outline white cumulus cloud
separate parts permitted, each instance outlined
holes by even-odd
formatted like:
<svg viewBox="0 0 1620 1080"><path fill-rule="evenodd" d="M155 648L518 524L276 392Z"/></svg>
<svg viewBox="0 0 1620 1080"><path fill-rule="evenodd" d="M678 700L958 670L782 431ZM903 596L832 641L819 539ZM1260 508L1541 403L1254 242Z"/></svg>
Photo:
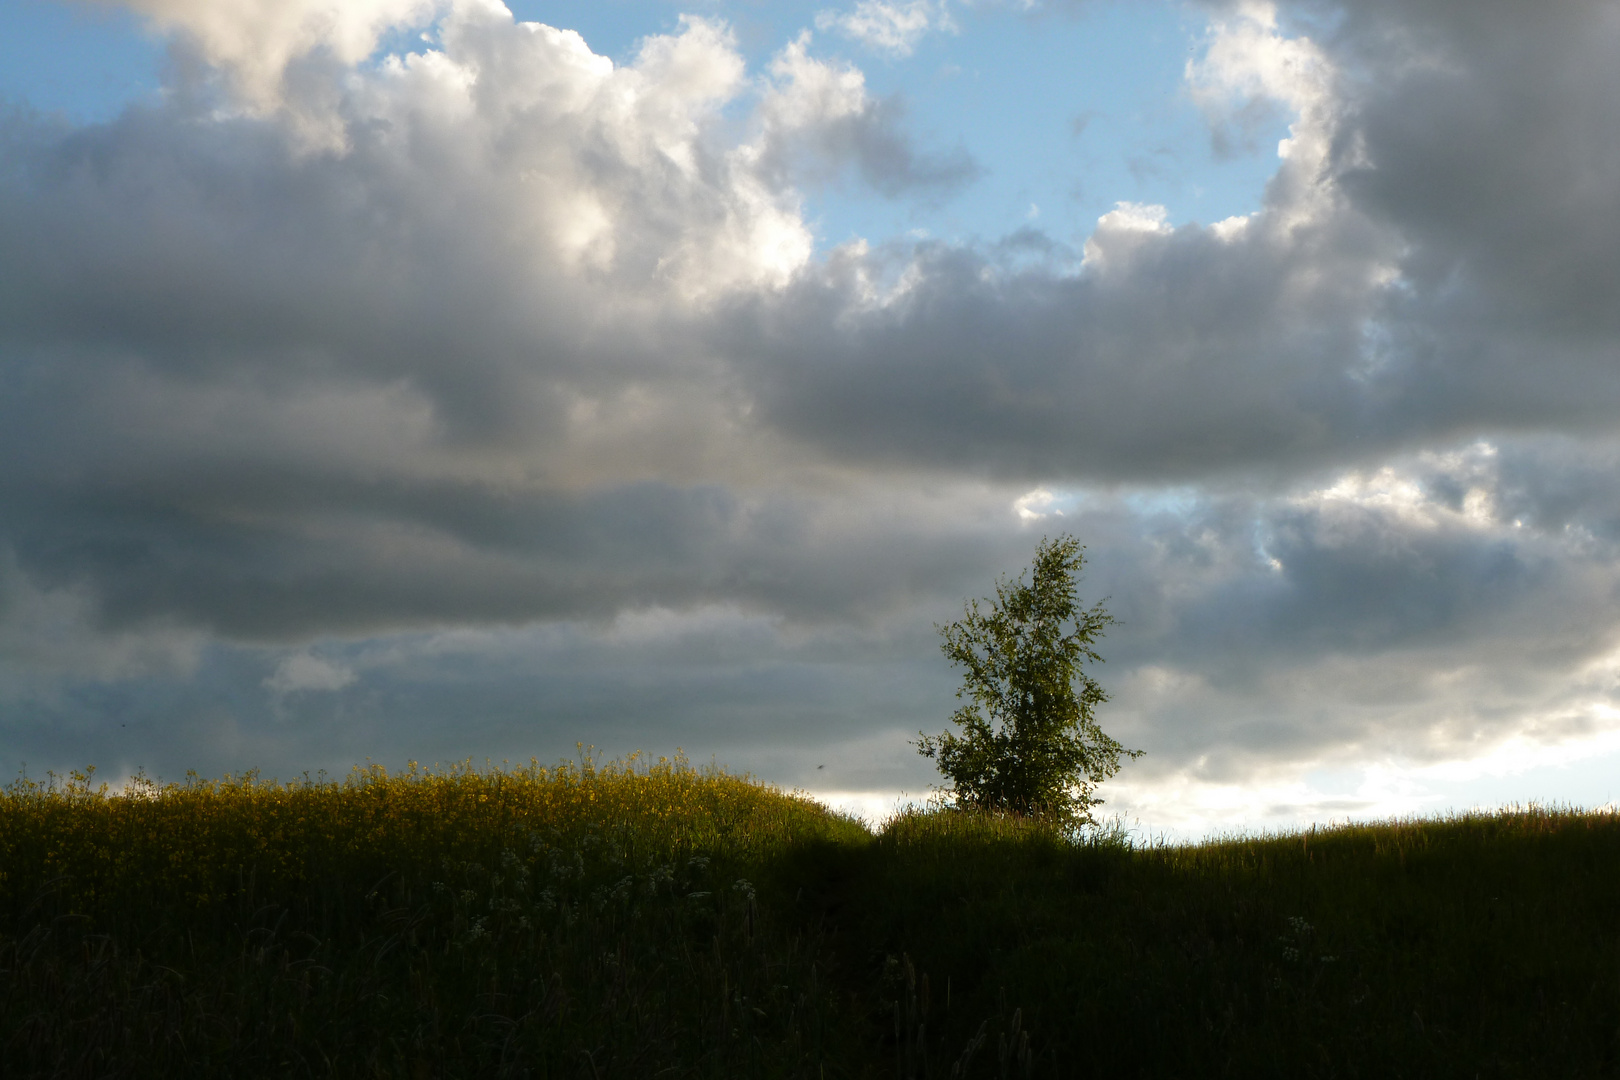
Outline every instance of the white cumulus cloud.
<svg viewBox="0 0 1620 1080"><path fill-rule="evenodd" d="M900 2L885 0L860 0L853 8L843 12L828 10L816 14L817 28L834 30L877 51L899 56L909 56L923 36L932 31L955 32L956 25L942 0L907 0Z"/></svg>
<svg viewBox="0 0 1620 1080"><path fill-rule="evenodd" d="M163 30L183 33L208 62L225 72L245 101L256 108L270 108L281 102L288 66L317 52L346 67L370 56L383 33L392 27L425 25L452 0L89 0L93 3L130 9L146 17ZM454 0L465 8L487 0Z"/></svg>

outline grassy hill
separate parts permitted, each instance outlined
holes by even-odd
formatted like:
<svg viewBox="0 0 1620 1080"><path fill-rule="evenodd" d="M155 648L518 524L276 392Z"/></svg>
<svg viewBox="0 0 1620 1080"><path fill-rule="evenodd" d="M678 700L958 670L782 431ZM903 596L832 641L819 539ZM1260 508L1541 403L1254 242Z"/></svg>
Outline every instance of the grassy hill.
<svg viewBox="0 0 1620 1080"><path fill-rule="evenodd" d="M82 776L49 786L20 781L0 795L0 1061L7 1076L1054 1077L1427 1077L1620 1075L1620 817L1540 810L1346 828L1181 847L1133 847L1113 837L1077 842L1036 823L950 813L903 815L878 835L803 798L679 760L597 766L588 761L549 768L358 771L343 781L266 782L253 775L110 795Z"/></svg>

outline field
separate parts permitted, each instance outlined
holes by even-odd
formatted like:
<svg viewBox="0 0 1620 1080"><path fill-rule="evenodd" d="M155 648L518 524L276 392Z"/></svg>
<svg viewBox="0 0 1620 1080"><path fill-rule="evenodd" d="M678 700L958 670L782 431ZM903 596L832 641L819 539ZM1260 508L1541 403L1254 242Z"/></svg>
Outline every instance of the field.
<svg viewBox="0 0 1620 1080"><path fill-rule="evenodd" d="M1069 837L1035 822L944 812L901 815L876 834L803 798L682 760L598 765L587 758L553 767L360 770L341 781L268 782L253 775L109 793L87 776L12 784L0 799L0 1056L6 1076L661 1077L1591 1077L1620 1075L1620 817L1546 809L1361 826L1189 846L1134 846L1115 834Z"/></svg>

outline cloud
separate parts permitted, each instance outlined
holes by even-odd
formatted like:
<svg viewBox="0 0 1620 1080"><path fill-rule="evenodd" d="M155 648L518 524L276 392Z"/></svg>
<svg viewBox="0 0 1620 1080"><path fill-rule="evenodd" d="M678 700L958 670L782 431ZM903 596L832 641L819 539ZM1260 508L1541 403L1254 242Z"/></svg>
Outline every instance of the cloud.
<svg viewBox="0 0 1620 1080"><path fill-rule="evenodd" d="M908 0L902 3L891 3L884 0L858 0L854 8L843 12L828 10L818 13L815 21L818 29L831 29L876 51L902 57L911 55L920 39L931 31L956 32L957 28L944 3L931 0Z"/></svg>
<svg viewBox="0 0 1620 1080"><path fill-rule="evenodd" d="M339 691L351 685L358 679L354 671L306 652L292 655L283 660L272 674L263 681L263 685L275 695L285 695L303 691Z"/></svg>
<svg viewBox="0 0 1620 1080"><path fill-rule="evenodd" d="M1521 738L1552 746L1602 734L1615 701L1620 637L1611 609L1620 574L1614 551L1568 520L1526 523L1513 496L1525 475L1560 477L1566 447L1534 441L1424 452L1376 470L1338 473L1274 496L1188 491L1168 498L1094 492L1056 519L1021 521L1028 494L961 487L895 503L894 490L876 486L866 507L842 497L756 551L720 551L713 561L727 576L702 598L644 605L645 587L620 592L613 614L519 622L471 618L464 628L369 634L294 652L244 643L208 652L191 675L106 681L98 693L61 696L40 719L11 722L13 752L40 763L39 730L76 724L89 730L79 749L111 762L123 728L97 734L85 715L112 702L147 725L144 764L208 759L219 769L248 751L269 768L335 767L378 750L430 760L490 753L564 754L580 739L617 751L678 745L792 782L865 790L925 790L932 777L904 740L943 723L955 678L937 654L932 627L957 615L963 598L987 594L997 572L1017 573L1041 532L1069 527L1088 543L1085 601L1103 599L1120 619L1103 644L1108 730L1150 754L1131 768L1132 797L1151 807L1158 784L1188 783L1216 801L1249 784L1333 762L1386 762L1406 768L1479 757ZM212 751L195 744L214 712L234 716L234 741ZM283 696L282 713L239 696L242 685ZM673 577L694 565L689 554L663 568ZM152 729L154 702L176 715ZM1613 504L1597 498L1588 512L1610 515ZM576 556L564 564L589 575L591 563Z"/></svg>
<svg viewBox="0 0 1620 1080"><path fill-rule="evenodd" d="M1086 244L1086 271L1000 266L988 252L932 244L808 268L790 291L754 304L754 326L734 329L737 353L768 358L757 374L758 395L778 425L833 455L926 467L981 467L1002 472L1174 483L1250 469L1311 469L1349 455L1359 459L1502 425L1553 430L1567 424L1603 428L1619 402L1612 369L1613 314L1596 299L1616 272L1615 246L1602 244L1620 169L1606 148L1608 77L1559 76L1534 92L1553 123L1524 137L1537 153L1503 155L1490 109L1413 124L1412 115L1476 102L1471 79L1398 59L1387 77L1364 69L1380 61L1359 35L1391 32L1352 21L1332 48L1293 40L1251 14L1217 22L1210 50L1224 82L1278 95L1298 113L1259 212L1212 226L1143 229L1141 212L1107 214ZM1550 58L1575 20L1522 25L1521 51ZM874 302L870 287L881 257L903 264L903 287ZM1509 54L1494 47L1467 61L1485 72ZM1579 72L1608 71L1585 42ZM1386 89L1407 79L1424 83L1393 98ZM1384 113L1384 100L1426 104ZM1467 169L1430 158L1466 156ZM1615 33L1600 20L1593 38Z"/></svg>
<svg viewBox="0 0 1620 1080"><path fill-rule="evenodd" d="M493 0L162 0L88 0L96 4L126 8L146 17L158 30L175 35L181 64L220 75L229 87L234 106L256 114L281 111L293 117L301 137L308 142L330 144L341 132L321 119L309 96L330 100L332 76L369 58L388 30L422 26L454 4L463 11L481 7L492 13L506 9Z"/></svg>
<svg viewBox="0 0 1620 1080"><path fill-rule="evenodd" d="M43 588L23 571L14 551L0 548L0 703L11 703L37 696L51 698L62 681L90 679L104 683L153 676L190 677L199 663L203 634L160 618L137 630L107 625L99 610L99 595L83 584Z"/></svg>
<svg viewBox="0 0 1620 1080"><path fill-rule="evenodd" d="M825 63L810 56L808 31L775 55L770 65L771 84L760 106L762 134L749 150L760 169L781 184L810 185L832 181L848 164L873 189L890 198L913 192L948 194L973 181L983 170L964 149L944 154L919 152L904 129L904 104L897 98L873 99L866 91L864 73L851 65Z"/></svg>
<svg viewBox="0 0 1620 1080"><path fill-rule="evenodd" d="M1612 9L1574 3L1547 10L1366 2L1218 7L1187 84L1236 147L1251 104L1293 118L1259 210L1218 224L1179 223L1174 208L1122 203L1074 243L1030 229L985 245L879 239L816 252L806 194L851 174L889 197L937 197L972 178L971 160L917 149L898 104L873 97L857 67L816 58L801 36L751 74L724 23L691 17L617 67L569 31L519 21L494 5L155 5L139 8L189 37L166 94L107 123L74 128L10 113L0 127L0 530L0 728L10 761L83 752L154 766L345 763L385 747L428 759L594 740L623 750L672 742L832 791L918 790L929 778L904 741L947 715L951 685L930 628L1026 562L1041 529L1072 528L1089 546L1087 589L1122 617L1106 645L1110 729L1151 755L1131 768L1139 799L1183 785L1217 801L1249 780L1299 806L1298 770L1351 759L1419 769L1520 744L1575 745L1613 727L1620 551L1615 359L1620 182ZM430 29L420 52L374 58L383 29Z"/></svg>
<svg viewBox="0 0 1620 1080"><path fill-rule="evenodd" d="M1449 5L1426 3L1405 14L1371 2L1350 6L1343 34L1347 63L1356 76L1357 138L1353 156L1343 151L1343 188L1357 206L1392 223L1409 242L1400 266L1404 289L1390 296L1387 320L1396 337L1391 345L1410 355L1429 353L1426 368L1467 363L1472 377L1449 393L1455 408L1490 410L1494 418L1579 413L1577 397L1612 393L1612 346L1620 319L1610 299L1620 287L1619 157L1614 150L1620 119L1607 104L1620 87L1611 59L1620 45L1620 25L1606 5L1585 3L1562 4L1543 18L1493 7L1491 18L1471 25ZM1393 59L1378 64L1372 53L1379 38L1391 42ZM1487 387L1504 389L1504 399L1486 406ZM1536 352L1534 379L1527 379L1526 353Z"/></svg>
<svg viewBox="0 0 1620 1080"><path fill-rule="evenodd" d="M1058 498L1054 493L1043 488L1036 488L1016 499L1013 504L1013 509L1019 519L1026 523L1046 519L1053 515L1062 516L1063 510L1055 508Z"/></svg>
<svg viewBox="0 0 1620 1080"><path fill-rule="evenodd" d="M1244 0L1216 13L1209 27L1205 50L1186 64L1185 75L1189 92L1210 121L1212 140L1218 156L1230 156L1240 148L1255 152L1255 132L1271 126L1279 112L1286 111L1320 128L1323 113L1332 108L1334 68L1317 44L1305 37L1288 37L1280 31L1276 4L1260 0ZM1294 152L1292 139L1277 149L1284 158Z"/></svg>
<svg viewBox="0 0 1620 1080"><path fill-rule="evenodd" d="M1503 475L1525 468L1556 475L1546 444L1534 443L1475 445L1422 454L1370 472L1340 473L1279 498L1191 493L1162 504L1092 505L1075 524L1091 549L1088 595L1107 595L1120 623L1109 635L1101 677L1112 692L1109 732L1151 752L1130 770L1113 804L1161 825L1195 822L1194 834L1214 821L1280 821L1427 810L1443 763L1493 761L1513 746L1596 750L1615 731L1617 625L1611 613L1618 565L1575 530L1530 528L1506 508ZM1406 778L1408 802L1374 784L1335 808L1314 774L1338 772Z"/></svg>

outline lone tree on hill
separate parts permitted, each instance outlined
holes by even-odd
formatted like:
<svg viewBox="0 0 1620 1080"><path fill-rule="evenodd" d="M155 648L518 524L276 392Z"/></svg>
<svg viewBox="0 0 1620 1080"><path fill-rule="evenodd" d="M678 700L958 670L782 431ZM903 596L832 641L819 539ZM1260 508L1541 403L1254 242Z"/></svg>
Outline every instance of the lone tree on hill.
<svg viewBox="0 0 1620 1080"><path fill-rule="evenodd" d="M1092 646L1113 620L1100 603L1082 611L1075 589L1085 550L1075 538L1066 535L1040 542L1033 564L1031 582L998 580L995 598L968 603L963 618L940 629L945 657L966 671L956 697L969 701L950 717L960 731L921 736L917 744L921 755L935 760L959 806L1057 818L1069 824L1090 823L1094 787L1118 772L1122 757L1138 758L1142 751L1129 750L1099 729L1093 708L1109 699L1100 685L1081 668L1085 661L1103 662Z"/></svg>

